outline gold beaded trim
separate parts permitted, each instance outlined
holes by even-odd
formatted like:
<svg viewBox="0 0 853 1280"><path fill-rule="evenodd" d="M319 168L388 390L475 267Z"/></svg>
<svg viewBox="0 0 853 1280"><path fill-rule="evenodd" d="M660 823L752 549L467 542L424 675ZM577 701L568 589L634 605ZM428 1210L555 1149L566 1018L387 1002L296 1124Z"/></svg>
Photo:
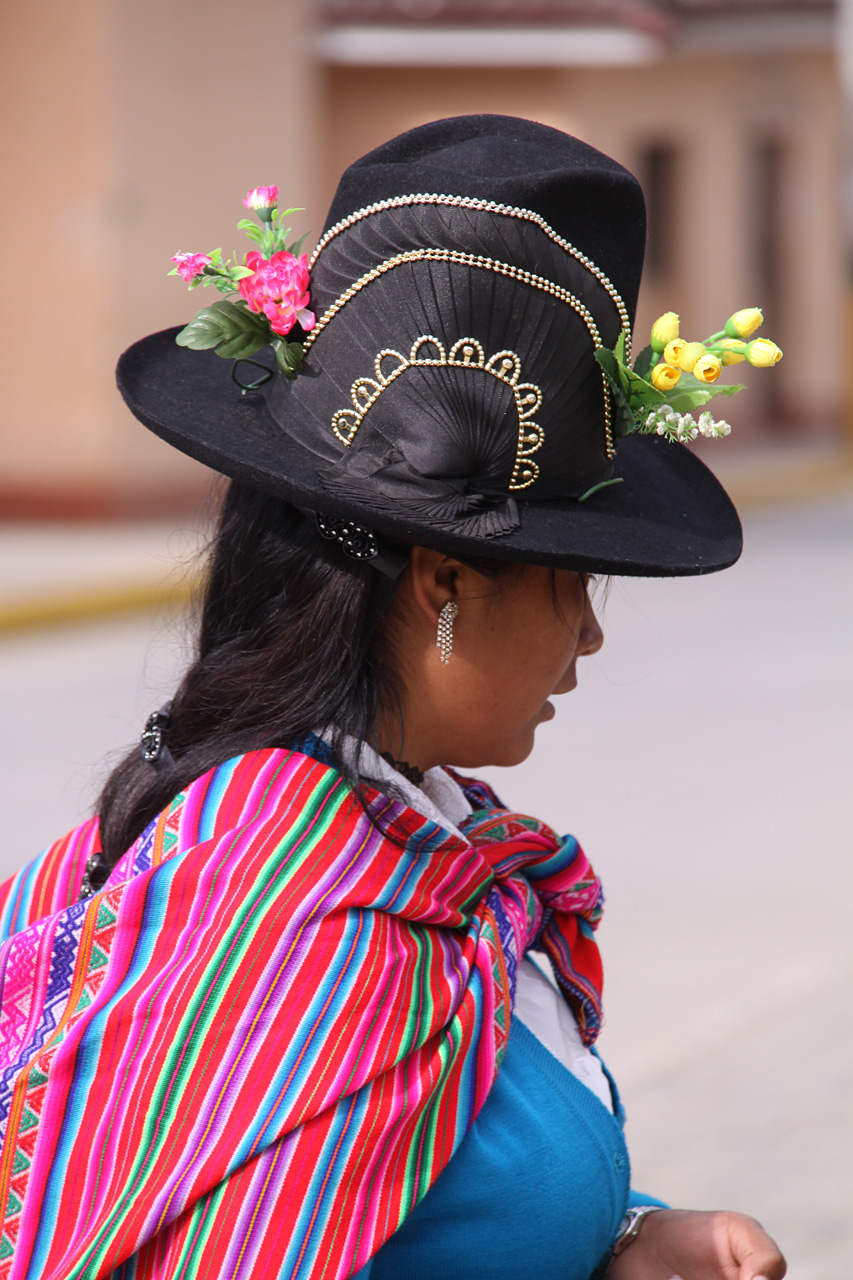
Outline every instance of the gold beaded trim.
<svg viewBox="0 0 853 1280"><path fill-rule="evenodd" d="M444 346L435 336L427 334L418 338L412 346L408 358L392 348L379 351L374 362L375 379L361 376L352 386L351 397L354 408L340 410L333 416L332 427L337 437L346 446L350 445L364 417L388 386L409 368L451 366L480 369L512 387L519 418L519 428L516 458L509 489L518 490L533 485L540 471L530 457L542 446L544 434L541 428L530 420L542 405L542 390L533 383L520 383L521 360L515 352L503 350L487 359L482 345L475 339L468 337L458 340L447 354ZM383 361L393 358L398 364L387 373L383 370ZM434 355L420 354L424 346L435 348Z"/></svg>
<svg viewBox="0 0 853 1280"><path fill-rule="evenodd" d="M566 303L584 320L595 348L600 349L603 344L593 317L586 307L568 291L545 278L509 264L480 255L467 254L460 251L429 248L406 251L379 264L357 280L331 304L305 339L302 349L307 352L318 336L347 303L371 282L398 266L415 261L442 261L490 270L538 289ZM605 441L607 457L612 458L615 454L612 435L610 393L606 375L602 368L601 372L604 400L605 422Z"/></svg>
<svg viewBox="0 0 853 1280"><path fill-rule="evenodd" d="M436 194L419 193L384 200L362 208L336 223L321 238L310 259L309 270L313 268L320 254L329 242L351 226L371 215L393 208L424 204L469 208L518 218L535 224L555 243L592 273L611 298L617 310L625 337L626 360L630 360L631 348L631 327L628 312L624 302L610 280L593 261L555 231L542 216L531 210L474 198Z"/></svg>

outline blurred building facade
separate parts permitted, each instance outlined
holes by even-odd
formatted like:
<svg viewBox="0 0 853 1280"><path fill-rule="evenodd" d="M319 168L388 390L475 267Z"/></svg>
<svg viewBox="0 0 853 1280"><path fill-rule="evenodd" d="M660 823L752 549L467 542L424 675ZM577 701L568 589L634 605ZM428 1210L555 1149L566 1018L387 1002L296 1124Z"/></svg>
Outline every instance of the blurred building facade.
<svg viewBox="0 0 853 1280"><path fill-rule="evenodd" d="M767 331L786 351L772 377L756 374L729 413L737 428L727 449L767 440L841 438L846 430L846 264L841 207L842 103L834 49L835 8L828 0L585 0L244 0L238 10L223 0L79 0L33 0L5 11L0 119L6 184L0 208L6 257L6 302L0 322L7 374L0 384L0 515L104 515L164 510L186 502L207 483L201 470L133 424L114 391L113 368L121 349L144 332L187 320L203 300L166 275L172 252L235 246L241 194L253 185L277 181L286 202L306 206L294 225L318 235L338 174L351 160L395 133L438 116L472 112L517 113L572 132L627 164L643 181L649 207L647 267L638 320L640 334L660 310L676 308L690 337L708 333L738 306L763 305Z"/></svg>

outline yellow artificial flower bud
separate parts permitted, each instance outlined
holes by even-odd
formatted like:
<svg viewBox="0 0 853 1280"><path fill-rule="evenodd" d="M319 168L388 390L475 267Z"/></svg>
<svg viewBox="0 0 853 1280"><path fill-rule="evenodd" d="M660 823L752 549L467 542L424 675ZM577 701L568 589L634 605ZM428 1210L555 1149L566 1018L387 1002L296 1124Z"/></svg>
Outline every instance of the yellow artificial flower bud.
<svg viewBox="0 0 853 1280"><path fill-rule="evenodd" d="M745 356L748 362L755 367L765 368L772 367L782 358L782 351L775 343L765 338L759 338L751 341L745 346Z"/></svg>
<svg viewBox="0 0 853 1280"><path fill-rule="evenodd" d="M667 392L677 385L681 376L681 371L677 368L664 362L656 365L651 369L650 380L652 384L658 391Z"/></svg>
<svg viewBox="0 0 853 1280"><path fill-rule="evenodd" d="M686 344L684 340L676 336L668 342L663 351L663 360L669 365L677 368L680 354Z"/></svg>
<svg viewBox="0 0 853 1280"><path fill-rule="evenodd" d="M744 353L746 348L746 344L738 339L730 338L725 338L715 343L723 365L727 366L743 362L746 359Z"/></svg>
<svg viewBox="0 0 853 1280"><path fill-rule="evenodd" d="M681 369L686 372L692 372L697 361L706 354L706 348L704 344L700 342L692 342L690 343L685 343L679 354L678 360L678 364Z"/></svg>
<svg viewBox="0 0 853 1280"><path fill-rule="evenodd" d="M711 353L707 353L697 359L692 371L694 376L699 380L706 383L713 383L719 378L722 367L722 362L719 356Z"/></svg>
<svg viewBox="0 0 853 1280"><path fill-rule="evenodd" d="M763 314L761 310L753 307L740 310L733 314L727 321L725 327L725 332L728 337L733 338L747 339L758 329L763 322Z"/></svg>
<svg viewBox="0 0 853 1280"><path fill-rule="evenodd" d="M654 323L651 330L650 344L654 352L662 353L668 344L679 336L679 316L672 311L662 314Z"/></svg>

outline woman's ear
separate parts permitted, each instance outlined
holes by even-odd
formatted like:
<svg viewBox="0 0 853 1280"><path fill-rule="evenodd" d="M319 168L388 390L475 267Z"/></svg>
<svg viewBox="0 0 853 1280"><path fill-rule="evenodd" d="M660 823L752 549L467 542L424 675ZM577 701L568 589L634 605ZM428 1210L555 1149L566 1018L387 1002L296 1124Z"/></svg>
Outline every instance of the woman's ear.
<svg viewBox="0 0 853 1280"><path fill-rule="evenodd" d="M460 591L460 577L466 573L466 567L452 558L431 549L417 546L412 548L409 564L410 588L413 602L434 628L441 610L449 601L457 599Z"/></svg>

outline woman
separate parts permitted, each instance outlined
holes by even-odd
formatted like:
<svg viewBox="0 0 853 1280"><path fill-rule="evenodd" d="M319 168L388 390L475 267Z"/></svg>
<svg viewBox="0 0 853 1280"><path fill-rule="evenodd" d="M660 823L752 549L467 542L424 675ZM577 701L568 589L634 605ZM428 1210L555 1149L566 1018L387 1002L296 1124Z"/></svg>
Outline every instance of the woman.
<svg viewBox="0 0 853 1280"><path fill-rule="evenodd" d="M154 431L233 478L212 557L195 664L106 787L99 812L4 888L1 1277L505 1277L778 1280L785 1265L775 1245L751 1218L671 1210L631 1192L618 1093L592 1049L601 1021L600 884L576 841L503 807L485 785L445 770L524 760L555 696L575 687L578 661L603 643L588 592L590 573L693 574L724 568L740 554L740 524L720 485L651 412L660 435L638 436L634 384L624 368L645 233L640 189L620 165L553 129L504 117L471 117L433 123L384 145L345 173L312 267L287 251L272 189L255 189L258 252L236 269L213 255L176 255L180 275L237 292L186 326L139 342L120 361L119 387L136 415ZM271 342L278 372L243 363ZM535 948L551 962L554 984L526 953Z"/></svg>

